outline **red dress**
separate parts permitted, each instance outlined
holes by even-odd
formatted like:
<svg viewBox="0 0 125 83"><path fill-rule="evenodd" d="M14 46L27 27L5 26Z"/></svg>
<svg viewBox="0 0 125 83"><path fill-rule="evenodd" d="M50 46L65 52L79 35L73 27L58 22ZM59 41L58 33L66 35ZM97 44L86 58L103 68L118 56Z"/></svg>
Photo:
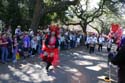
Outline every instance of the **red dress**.
<svg viewBox="0 0 125 83"><path fill-rule="evenodd" d="M53 66L57 66L59 63L59 49L57 48L50 48L46 46L44 41L43 44L42 50L45 52L41 54L40 57L41 57L43 61L51 63ZM52 38L50 39L49 44L50 47L53 46L55 46L56 42L56 37L53 38L53 40ZM44 53L45 53L46 51L47 55L46 57ZM51 40L51 39L52 39L52 42Z"/></svg>

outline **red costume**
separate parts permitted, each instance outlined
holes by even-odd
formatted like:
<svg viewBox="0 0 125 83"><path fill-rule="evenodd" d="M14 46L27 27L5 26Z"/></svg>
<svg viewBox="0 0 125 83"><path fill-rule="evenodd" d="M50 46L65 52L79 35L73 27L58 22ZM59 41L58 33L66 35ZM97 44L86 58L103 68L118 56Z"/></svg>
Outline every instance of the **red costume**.
<svg viewBox="0 0 125 83"><path fill-rule="evenodd" d="M55 35L55 37L50 36L46 36L46 40L43 42L43 46L42 49L44 52L44 53L40 55L43 61L47 62L48 63L49 63L55 67L59 64L59 52L58 45L59 47L58 37L57 37L59 33L58 29L59 30L56 26L51 26L50 28L51 34L53 32L57 33Z"/></svg>
<svg viewBox="0 0 125 83"><path fill-rule="evenodd" d="M108 38L114 38L115 39L115 43L118 45L119 45L121 40L123 30L122 32L122 30L119 24L112 24L111 27L110 32L108 36L110 37Z"/></svg>

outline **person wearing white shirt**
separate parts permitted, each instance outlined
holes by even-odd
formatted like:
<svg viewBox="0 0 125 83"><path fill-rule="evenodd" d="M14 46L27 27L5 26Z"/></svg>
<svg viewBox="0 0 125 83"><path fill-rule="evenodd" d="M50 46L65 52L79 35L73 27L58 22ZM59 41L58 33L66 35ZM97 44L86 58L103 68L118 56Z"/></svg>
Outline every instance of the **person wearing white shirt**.
<svg viewBox="0 0 125 83"><path fill-rule="evenodd" d="M90 38L90 46L89 44L90 48L89 53L94 53L95 48L97 41L97 37L93 34Z"/></svg>
<svg viewBox="0 0 125 83"><path fill-rule="evenodd" d="M37 46L38 44L37 37L34 37L31 41L31 43L32 55L35 55L37 52Z"/></svg>
<svg viewBox="0 0 125 83"><path fill-rule="evenodd" d="M92 38L88 35L86 39L86 42L85 43L88 50L89 48L90 42L90 38Z"/></svg>
<svg viewBox="0 0 125 83"><path fill-rule="evenodd" d="M65 39L64 35L61 35L60 37L61 49L64 49L65 47Z"/></svg>
<svg viewBox="0 0 125 83"><path fill-rule="evenodd" d="M98 39L98 51L102 51L102 49L104 41L104 38L101 34Z"/></svg>
<svg viewBox="0 0 125 83"><path fill-rule="evenodd" d="M34 34L33 30L30 30L29 34L32 38L34 35Z"/></svg>
<svg viewBox="0 0 125 83"><path fill-rule="evenodd" d="M77 36L76 44L76 48L79 44L80 46L80 38L81 37Z"/></svg>

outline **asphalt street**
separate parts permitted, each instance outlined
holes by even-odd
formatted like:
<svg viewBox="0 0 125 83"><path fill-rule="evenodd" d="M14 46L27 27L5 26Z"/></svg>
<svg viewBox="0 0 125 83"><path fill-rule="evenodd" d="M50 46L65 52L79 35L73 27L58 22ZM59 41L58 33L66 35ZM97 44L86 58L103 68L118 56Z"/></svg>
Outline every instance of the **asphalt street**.
<svg viewBox="0 0 125 83"><path fill-rule="evenodd" d="M0 83L108 83L103 80L106 77L104 76L108 76L109 72L109 67L107 64L107 53L105 49L104 48L103 52L96 52L93 54L89 54L87 49L83 49L86 47L80 47L78 48L69 50L61 51L60 56L60 65L56 68L55 72L52 71L46 74L45 67L46 64L41 61L38 56L28 58L26 61L22 60L20 60L15 64L11 63L3 64L0 63ZM110 65L112 83L116 83L117 77L117 67L113 65Z"/></svg>

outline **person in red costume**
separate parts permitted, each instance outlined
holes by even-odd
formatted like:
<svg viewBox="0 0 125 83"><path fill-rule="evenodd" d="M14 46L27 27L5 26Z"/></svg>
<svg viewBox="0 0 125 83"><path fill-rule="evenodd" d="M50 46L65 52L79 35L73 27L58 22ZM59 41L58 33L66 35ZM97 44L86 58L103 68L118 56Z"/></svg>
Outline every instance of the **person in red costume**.
<svg viewBox="0 0 125 83"><path fill-rule="evenodd" d="M59 47L58 35L58 31L56 30L59 30L55 28L57 27L50 27L50 34L46 36L46 38L43 44L42 50L44 51L41 55L42 60L46 62L47 64L46 69L48 73L48 71L50 66L53 65L51 66L56 67L59 63L59 51L58 47Z"/></svg>

